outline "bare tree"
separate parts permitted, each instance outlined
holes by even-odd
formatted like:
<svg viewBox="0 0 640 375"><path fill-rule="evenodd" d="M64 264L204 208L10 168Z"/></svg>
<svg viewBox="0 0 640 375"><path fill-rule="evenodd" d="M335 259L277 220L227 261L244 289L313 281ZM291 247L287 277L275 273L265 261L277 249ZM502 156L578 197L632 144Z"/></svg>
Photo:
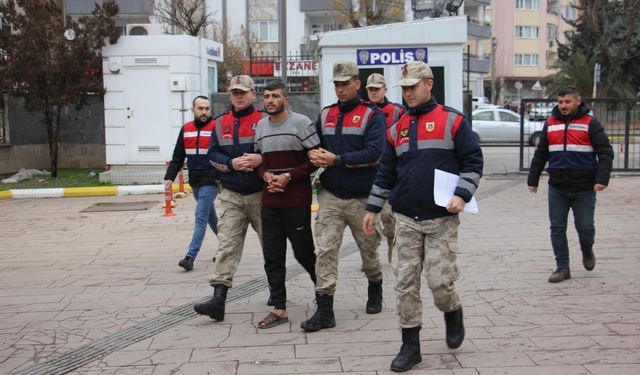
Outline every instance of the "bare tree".
<svg viewBox="0 0 640 375"><path fill-rule="evenodd" d="M159 0L154 5L154 14L163 22L179 28L185 31L188 35L195 36L205 36L207 26L213 24L213 13L207 11L206 0Z"/></svg>
<svg viewBox="0 0 640 375"><path fill-rule="evenodd" d="M355 28L364 26L391 23L396 22L400 22L404 20L404 0L332 0L332 5L341 15L344 21Z"/></svg>
<svg viewBox="0 0 640 375"><path fill-rule="evenodd" d="M242 32L235 35L229 35L228 26L226 27L218 23L214 23L213 34L213 39L222 41L224 53L224 61L218 64L218 91L226 91L228 86L229 77L244 73L244 65L246 58L246 37Z"/></svg>

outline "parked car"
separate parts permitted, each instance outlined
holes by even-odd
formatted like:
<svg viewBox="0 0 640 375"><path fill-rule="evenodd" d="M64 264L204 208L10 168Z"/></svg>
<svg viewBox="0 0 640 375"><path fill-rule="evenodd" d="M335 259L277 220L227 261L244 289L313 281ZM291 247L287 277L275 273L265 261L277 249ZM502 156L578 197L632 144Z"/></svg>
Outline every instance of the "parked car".
<svg viewBox="0 0 640 375"><path fill-rule="evenodd" d="M498 108L498 106L491 104L488 98L484 97L474 97L472 98L472 102L473 110L475 110L481 108Z"/></svg>
<svg viewBox="0 0 640 375"><path fill-rule="evenodd" d="M512 111L500 108L481 108L472 112L472 128L476 136L480 142L520 142L520 115ZM524 138L529 145L536 146L541 138L544 121L536 121L524 120Z"/></svg>

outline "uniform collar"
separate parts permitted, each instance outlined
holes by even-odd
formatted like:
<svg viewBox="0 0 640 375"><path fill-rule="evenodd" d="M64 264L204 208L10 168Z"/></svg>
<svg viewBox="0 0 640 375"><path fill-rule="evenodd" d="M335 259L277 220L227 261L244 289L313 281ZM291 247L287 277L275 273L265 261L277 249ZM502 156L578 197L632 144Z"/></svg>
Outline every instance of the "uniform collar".
<svg viewBox="0 0 640 375"><path fill-rule="evenodd" d="M408 113L412 116L417 116L425 114L430 112L438 106L437 102L436 102L434 97L432 97L429 100L413 108L409 108Z"/></svg>
<svg viewBox="0 0 640 375"><path fill-rule="evenodd" d="M357 94L355 98L351 100L346 102L342 102L338 101L338 106L341 113L345 113L349 112L355 108L359 103L360 105L360 98Z"/></svg>
<svg viewBox="0 0 640 375"><path fill-rule="evenodd" d="M247 116L253 113L255 109L255 107L253 104L243 110L237 111L234 109L231 111L234 117L239 118Z"/></svg>

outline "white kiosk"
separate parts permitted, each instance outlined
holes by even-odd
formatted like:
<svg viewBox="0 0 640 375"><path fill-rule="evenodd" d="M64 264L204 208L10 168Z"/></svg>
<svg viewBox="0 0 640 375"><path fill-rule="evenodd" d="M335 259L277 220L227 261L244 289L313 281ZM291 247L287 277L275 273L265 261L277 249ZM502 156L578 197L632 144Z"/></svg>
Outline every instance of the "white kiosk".
<svg viewBox="0 0 640 375"><path fill-rule="evenodd" d="M393 86L400 78L402 64L414 60L420 60L428 63L434 74L434 87L433 94L438 102L462 111L463 101L463 46L467 39L466 17L444 17L433 19L391 24L328 32L319 37L318 45L321 56L320 84L321 88L321 106L329 105L337 100L331 79L333 64L338 60L349 60L358 63L363 90L366 83L366 78L373 73L384 74L389 89L387 96L390 101L402 103L401 88Z"/></svg>
<svg viewBox="0 0 640 375"><path fill-rule="evenodd" d="M190 110L193 98L198 95L212 96L217 90L217 62L223 61L223 48L221 44L210 40L184 35L155 35L151 36L122 36L115 45L106 46L103 50L103 79L106 92L104 99L105 119L106 163L110 165L164 165L171 157L180 127L192 118Z"/></svg>

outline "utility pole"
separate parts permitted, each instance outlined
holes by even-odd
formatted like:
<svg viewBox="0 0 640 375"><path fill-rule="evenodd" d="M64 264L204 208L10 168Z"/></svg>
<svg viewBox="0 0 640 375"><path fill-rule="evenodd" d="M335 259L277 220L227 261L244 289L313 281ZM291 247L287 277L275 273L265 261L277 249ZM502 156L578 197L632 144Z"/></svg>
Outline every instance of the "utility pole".
<svg viewBox="0 0 640 375"><path fill-rule="evenodd" d="M496 104L496 61L497 39L496 37L492 37L491 40L491 80L491 103Z"/></svg>
<svg viewBox="0 0 640 375"><path fill-rule="evenodd" d="M279 38L281 65L281 78L284 84L288 87L287 76L287 58L286 54L287 50L286 35L286 0L278 1L279 6L278 10L279 16L278 15L279 23Z"/></svg>

